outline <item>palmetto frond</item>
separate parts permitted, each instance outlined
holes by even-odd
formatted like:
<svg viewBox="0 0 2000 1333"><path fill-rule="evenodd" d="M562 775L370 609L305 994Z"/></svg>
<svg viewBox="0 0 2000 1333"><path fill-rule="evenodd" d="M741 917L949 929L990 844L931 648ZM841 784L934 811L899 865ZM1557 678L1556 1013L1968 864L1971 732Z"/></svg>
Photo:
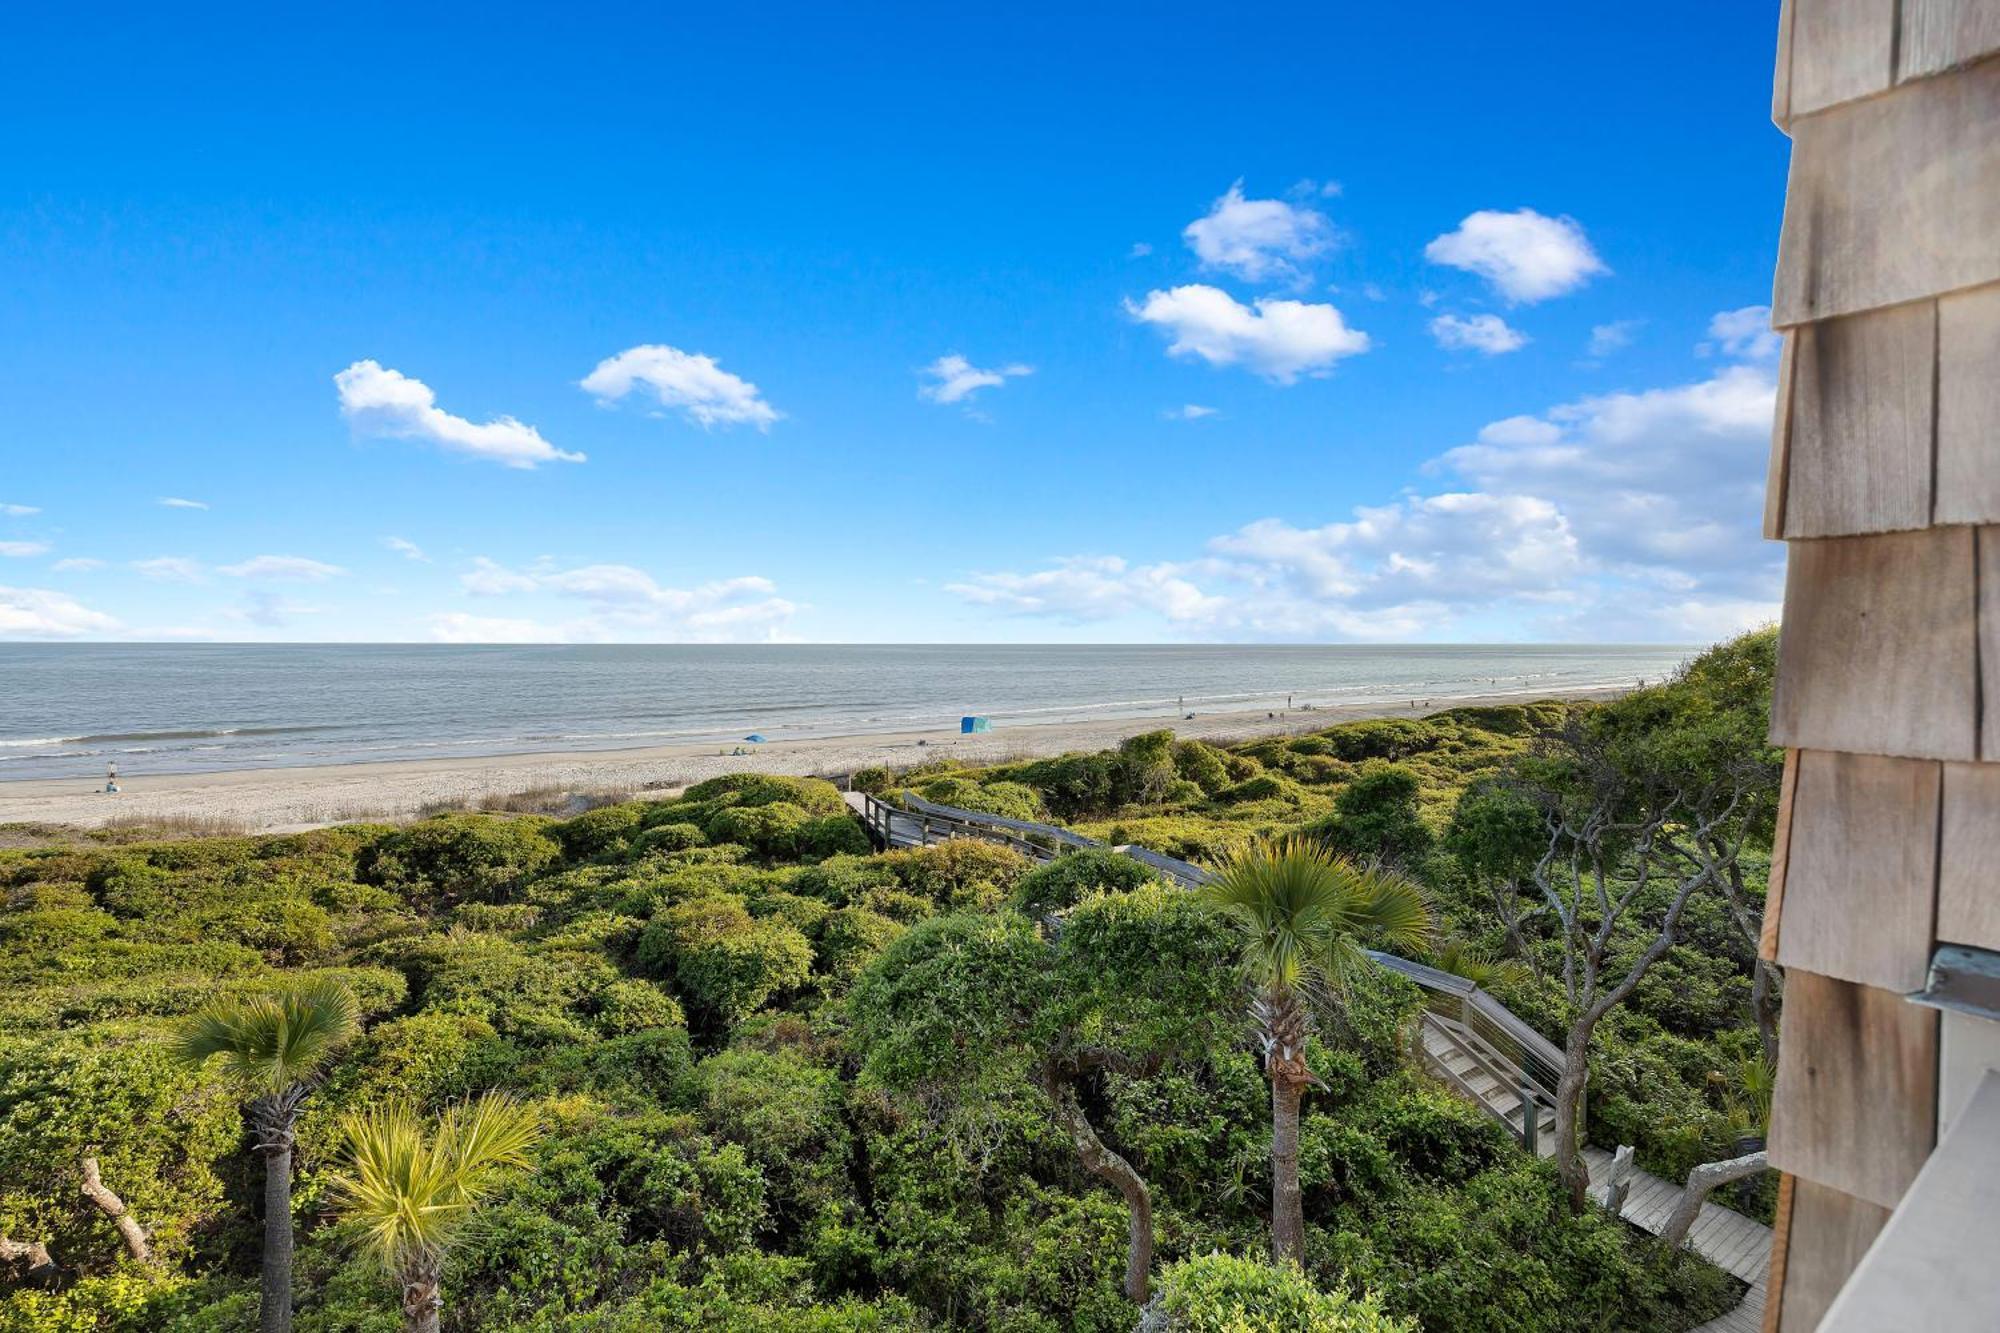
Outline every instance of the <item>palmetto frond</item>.
<svg viewBox="0 0 2000 1333"><path fill-rule="evenodd" d="M489 1093L477 1101L448 1109L429 1132L407 1105L390 1105L342 1121L350 1150L351 1170L332 1179L342 1216L360 1225L367 1250L391 1273L403 1273L435 1263L450 1245L479 1204L491 1196L507 1169L525 1167L541 1131L535 1112L502 1095Z"/></svg>
<svg viewBox="0 0 2000 1333"><path fill-rule="evenodd" d="M1245 966L1254 987L1277 993L1324 981L1340 984L1361 963L1360 943L1371 939L1398 949L1420 948L1430 937L1430 912L1421 891L1413 882L1391 873L1355 867L1311 840L1293 838L1253 844L1224 861L1202 893L1236 923L1243 936Z"/></svg>
<svg viewBox="0 0 2000 1333"><path fill-rule="evenodd" d="M230 1076L251 1096L279 1096L311 1080L359 1030L359 1008L353 993L338 980L318 979L262 996L215 1001L192 1017L178 1034L173 1048L182 1059L197 1065L215 1056L224 1056Z"/></svg>

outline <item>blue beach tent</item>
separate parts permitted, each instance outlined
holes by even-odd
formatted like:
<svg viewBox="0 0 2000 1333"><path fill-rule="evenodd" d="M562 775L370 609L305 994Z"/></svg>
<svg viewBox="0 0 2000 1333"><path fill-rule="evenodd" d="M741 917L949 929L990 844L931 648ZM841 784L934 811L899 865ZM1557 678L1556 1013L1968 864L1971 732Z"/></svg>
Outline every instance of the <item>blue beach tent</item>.
<svg viewBox="0 0 2000 1333"><path fill-rule="evenodd" d="M766 743L766 738L760 733L752 733L744 738L745 741L751 743Z"/></svg>
<svg viewBox="0 0 2000 1333"><path fill-rule="evenodd" d="M961 734L987 733L991 731L991 723L989 718L982 716L974 716L968 715L961 718Z"/></svg>

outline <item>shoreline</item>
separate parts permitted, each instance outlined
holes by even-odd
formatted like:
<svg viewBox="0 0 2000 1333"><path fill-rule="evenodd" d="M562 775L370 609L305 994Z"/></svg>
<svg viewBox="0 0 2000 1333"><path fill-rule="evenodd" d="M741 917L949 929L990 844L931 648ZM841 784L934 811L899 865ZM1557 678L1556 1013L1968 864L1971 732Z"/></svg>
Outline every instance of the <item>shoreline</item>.
<svg viewBox="0 0 2000 1333"><path fill-rule="evenodd" d="M103 794L101 777L0 781L0 823L98 827L113 821L199 821L242 826L244 832L282 832L364 820L400 820L443 806L473 807L483 800L542 790L582 795L666 793L727 773L748 772L810 776L841 776L874 764L898 769L941 757L978 765L1110 747L1132 735L1168 728L1181 738L1228 742L1318 730L1340 723L1374 718L1422 716L1455 708L1525 703L1543 699L1588 700L1616 697L1631 687L1620 684L1555 692L1499 692L1433 700L1427 710L1392 704L1324 705L1271 717L1264 711L1202 714L1191 720L1168 715L1027 724L970 736L948 727L771 742L743 756L719 754L712 743L685 743L652 747L255 768L175 774L121 773L121 793Z"/></svg>

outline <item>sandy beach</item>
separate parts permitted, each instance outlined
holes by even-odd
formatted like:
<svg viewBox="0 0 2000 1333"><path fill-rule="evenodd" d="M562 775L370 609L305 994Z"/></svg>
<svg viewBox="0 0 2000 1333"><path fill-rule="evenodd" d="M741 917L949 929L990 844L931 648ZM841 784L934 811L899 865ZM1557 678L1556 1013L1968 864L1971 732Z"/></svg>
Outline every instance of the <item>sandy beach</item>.
<svg viewBox="0 0 2000 1333"><path fill-rule="evenodd" d="M1273 717L1264 712L1206 714L1193 719L1141 717L1017 726L973 736L946 729L818 738L758 746L745 756L719 754L714 744L273 768L153 776L128 768L120 773L121 793L104 794L101 777L0 782L0 825L19 823L95 826L111 821L172 820L239 826L245 831L285 831L367 819L406 819L423 812L536 790L590 796L666 793L724 773L756 772L837 777L871 765L906 767L938 758L983 763L1110 747L1128 736L1170 726L1179 736L1224 741L1307 731L1361 718L1423 715L1405 706L1318 707ZM1467 705L1519 703L1532 696L1509 694L1436 699L1430 712ZM1607 698L1624 691L1621 687L1563 693L1566 698Z"/></svg>

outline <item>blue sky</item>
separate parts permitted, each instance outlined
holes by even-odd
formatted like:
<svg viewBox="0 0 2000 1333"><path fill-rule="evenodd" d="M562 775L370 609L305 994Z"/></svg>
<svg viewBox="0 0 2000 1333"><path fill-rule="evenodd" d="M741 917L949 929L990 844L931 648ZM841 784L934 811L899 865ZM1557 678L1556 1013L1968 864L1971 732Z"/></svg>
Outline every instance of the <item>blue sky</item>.
<svg viewBox="0 0 2000 1333"><path fill-rule="evenodd" d="M1756 535L1776 346L1763 328L1788 154L1767 116L1777 4L1716 0L1673 10L1597 5L1150 7L602 7L105 10L86 25L46 7L9 16L0 69L0 636L92 639L1058 641L1705 640L1775 616L1782 552Z"/></svg>

